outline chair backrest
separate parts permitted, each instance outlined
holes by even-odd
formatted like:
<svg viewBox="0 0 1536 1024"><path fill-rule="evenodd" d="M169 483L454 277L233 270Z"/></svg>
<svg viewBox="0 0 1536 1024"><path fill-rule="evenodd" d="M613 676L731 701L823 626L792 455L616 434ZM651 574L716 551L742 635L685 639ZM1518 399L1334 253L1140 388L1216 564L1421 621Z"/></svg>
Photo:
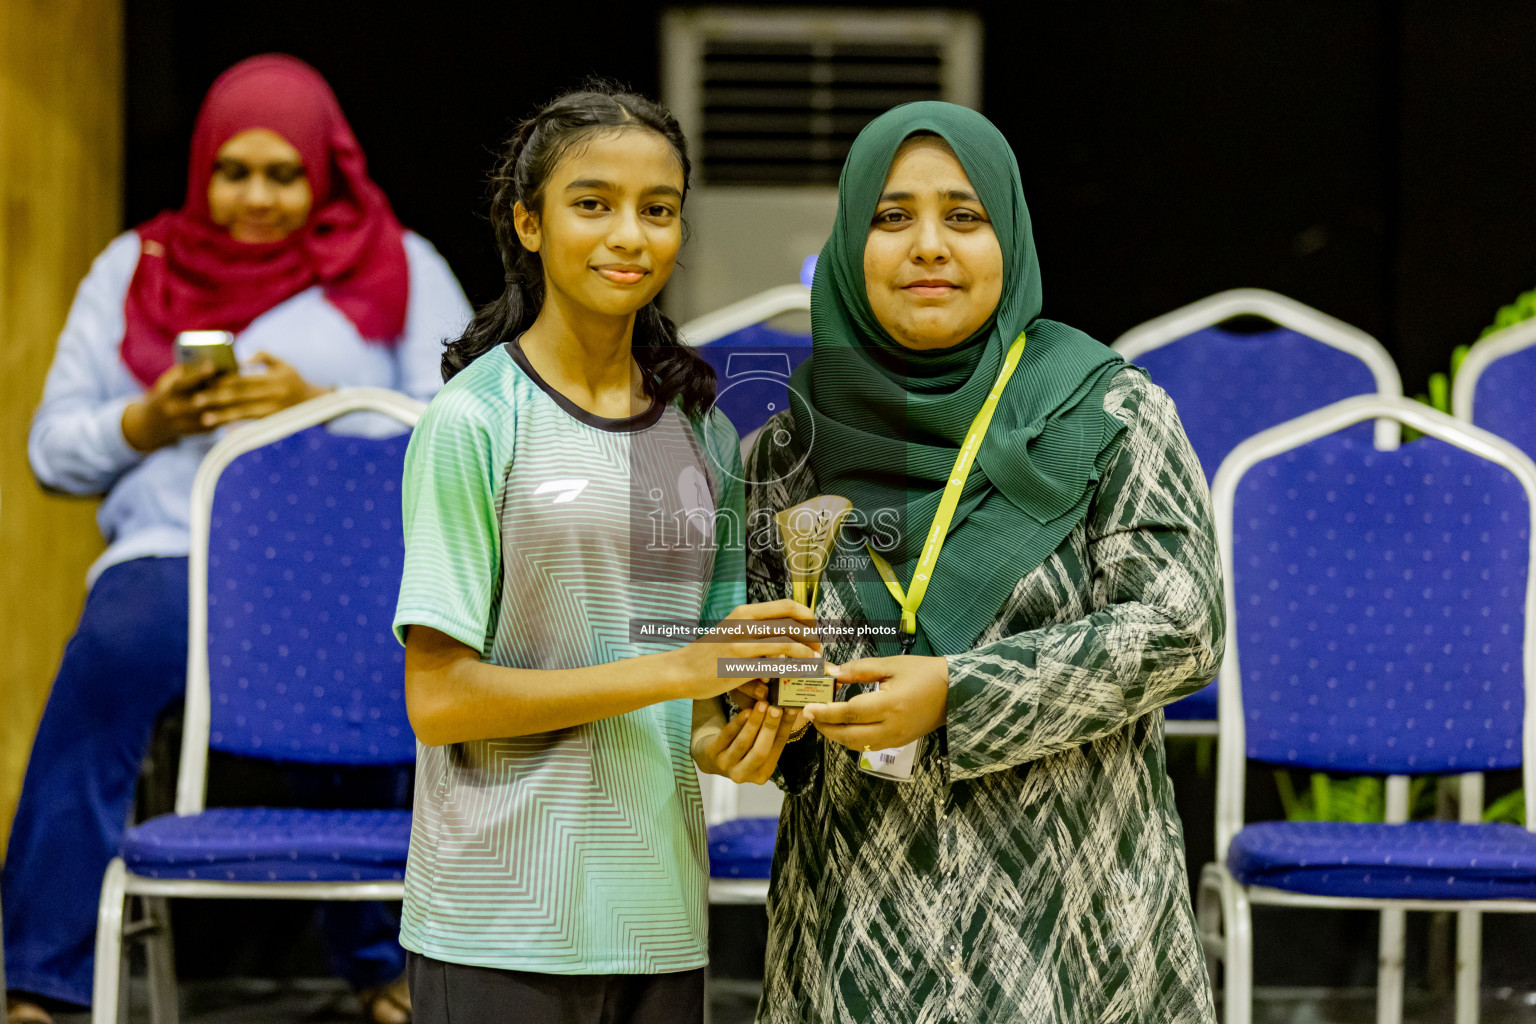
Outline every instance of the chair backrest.
<svg viewBox="0 0 1536 1024"><path fill-rule="evenodd" d="M1536 464L1505 441L1405 399L1363 397L1346 400L1261 433L1238 446L1219 469L1212 494L1227 583L1228 635L1221 677L1218 854L1241 823L1244 758L1315 769L1390 774L1467 772L1532 764L1522 749L1536 734L1528 688L1536 684L1536 596L1531 571L1536 503ZM1353 424L1389 415L1427 435L1394 451L1382 451L1337 433Z"/></svg>
<svg viewBox="0 0 1536 1024"><path fill-rule="evenodd" d="M717 406L736 426L745 456L756 433L771 416L788 407L789 374L811 354L811 339L808 334L775 329L766 322L783 313L809 310L809 289L802 285L787 285L769 290L682 325L680 333L717 372Z"/></svg>
<svg viewBox="0 0 1536 1024"><path fill-rule="evenodd" d="M1219 293L1131 329L1114 342L1115 351L1146 369L1154 381L1171 395L1208 479L1237 443L1263 430L1339 400L1361 394L1402 395L1400 376L1388 352L1370 335L1285 296L1259 289L1239 289ZM1217 325L1239 315L1261 316L1277 326L1259 333L1241 334ZM1395 421L1376 425L1376 444L1384 449L1397 444Z"/></svg>
<svg viewBox="0 0 1536 1024"><path fill-rule="evenodd" d="M1452 411L1457 418L1474 424L1510 441L1536 459L1536 416L1531 415L1536 403L1536 319L1511 326L1481 339L1472 346L1458 368L1453 386Z"/></svg>
<svg viewBox="0 0 1536 1024"><path fill-rule="evenodd" d="M405 712L403 653L391 632L403 558L400 482L408 432L383 437L333 432L327 422L356 412L382 413L412 427L424 406L395 392L360 388L341 390L232 431L207 453L194 483L191 520L188 688L177 812L194 813L202 808L208 749L283 761L346 764L401 764L413 761L416 743Z"/></svg>

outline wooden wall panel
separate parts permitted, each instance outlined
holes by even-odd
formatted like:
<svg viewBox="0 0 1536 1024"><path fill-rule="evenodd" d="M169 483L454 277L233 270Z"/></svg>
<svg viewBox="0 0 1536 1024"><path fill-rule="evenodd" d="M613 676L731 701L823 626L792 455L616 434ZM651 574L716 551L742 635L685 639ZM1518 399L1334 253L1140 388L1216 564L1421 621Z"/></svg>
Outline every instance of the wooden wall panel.
<svg viewBox="0 0 1536 1024"><path fill-rule="evenodd" d="M0 669L0 836L7 836L32 739L61 652L84 602L84 571L102 547L94 520L96 501L45 495L32 477L25 454L28 429L69 303L92 259L122 227L123 87L122 0L5 0L0 3L0 617L6 642Z"/></svg>

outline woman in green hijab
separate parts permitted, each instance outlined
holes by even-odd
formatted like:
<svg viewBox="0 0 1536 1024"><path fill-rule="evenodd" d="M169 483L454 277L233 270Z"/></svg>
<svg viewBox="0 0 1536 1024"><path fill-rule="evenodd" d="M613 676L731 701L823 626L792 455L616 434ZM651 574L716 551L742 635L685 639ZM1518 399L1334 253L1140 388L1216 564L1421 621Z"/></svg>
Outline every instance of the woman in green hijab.
<svg viewBox="0 0 1536 1024"><path fill-rule="evenodd" d="M901 637L829 641L826 654L850 699L806 708L810 724L785 745L775 778L786 791L769 900L770 934L759 1022L1211 1022L1211 994L1189 904L1180 828L1164 763L1162 706L1214 677L1224 643L1222 591L1205 479L1167 396L1107 348L1073 328L1041 318L1042 286L1016 159L1003 136L980 113L928 101L899 107L876 119L856 140L842 174L836 224L818 262L812 297L813 356L792 378L791 408L768 423L749 459L749 522L828 493L855 505L819 590L821 620L903 623ZM749 589L755 602L789 594L783 554L758 544L749 554ZM859 761L916 741L910 780L860 771ZM870 552L889 565L889 586Z"/></svg>

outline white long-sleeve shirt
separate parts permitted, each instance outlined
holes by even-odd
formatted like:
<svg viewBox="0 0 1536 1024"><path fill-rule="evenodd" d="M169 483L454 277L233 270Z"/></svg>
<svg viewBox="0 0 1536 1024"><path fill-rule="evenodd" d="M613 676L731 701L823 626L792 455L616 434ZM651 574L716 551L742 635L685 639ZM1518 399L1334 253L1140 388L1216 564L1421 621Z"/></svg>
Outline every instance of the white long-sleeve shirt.
<svg viewBox="0 0 1536 1024"><path fill-rule="evenodd" d="M106 494L97 519L108 547L87 572L89 586L106 567L134 558L183 556L188 554L190 497L196 469L220 432L190 436L146 455L129 446L121 427L124 408L147 390L121 359L125 299L142 248L138 234L131 230L116 238L97 258L80 285L61 334L29 436L29 459L37 479L50 489L78 495ZM404 333L393 346L366 342L349 319L325 299L321 286L313 286L264 312L235 337L235 353L242 362L263 351L289 363L310 383L325 387L372 386L394 389L426 401L441 385L439 366L443 340L459 336L471 312L466 298L447 264L427 240L407 231L404 242L409 270L409 303Z"/></svg>

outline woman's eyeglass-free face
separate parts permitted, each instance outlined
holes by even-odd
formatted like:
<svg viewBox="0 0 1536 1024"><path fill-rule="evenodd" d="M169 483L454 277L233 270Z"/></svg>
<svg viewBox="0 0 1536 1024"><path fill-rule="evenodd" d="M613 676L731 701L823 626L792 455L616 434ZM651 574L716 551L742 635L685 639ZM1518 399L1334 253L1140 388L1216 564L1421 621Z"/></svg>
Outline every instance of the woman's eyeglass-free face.
<svg viewBox="0 0 1536 1024"><path fill-rule="evenodd" d="M1004 258L992 224L959 160L942 138L919 136L903 142L894 159L871 224L864 251L864 276L869 303L876 318L896 342L914 351L949 348L969 338L989 319L1001 299Z"/></svg>
<svg viewBox="0 0 1536 1024"><path fill-rule="evenodd" d="M219 148L208 188L209 215L214 223L228 229L233 240L252 244L278 242L304 225L311 211L313 196L301 155L284 137L267 129L252 129L234 135Z"/></svg>

